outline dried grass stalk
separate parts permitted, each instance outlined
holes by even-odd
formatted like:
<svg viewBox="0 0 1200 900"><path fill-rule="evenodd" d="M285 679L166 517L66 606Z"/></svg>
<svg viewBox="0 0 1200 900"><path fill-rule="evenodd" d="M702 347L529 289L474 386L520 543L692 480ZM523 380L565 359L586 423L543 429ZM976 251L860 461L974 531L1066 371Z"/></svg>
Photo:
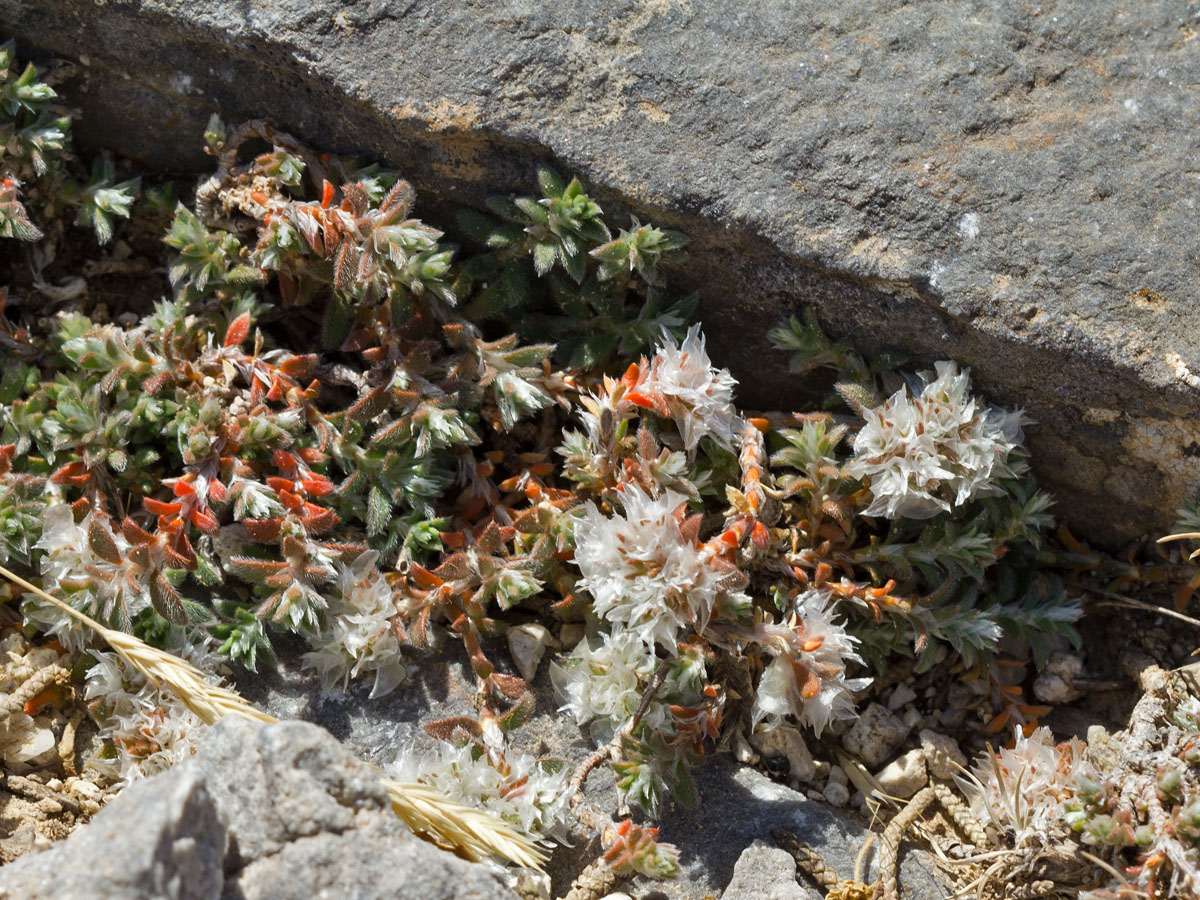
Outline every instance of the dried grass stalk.
<svg viewBox="0 0 1200 900"><path fill-rule="evenodd" d="M540 868L546 856L532 841L489 813L459 804L420 784L399 782L386 778L380 771L395 814L415 833L472 860L496 856L523 867ZM200 671L186 661L149 645L132 635L109 628L0 565L0 574L13 583L45 600L98 633L125 662L157 685L165 685L197 716L210 725L227 715L239 716L252 721L272 723L279 719L257 709L234 691L208 682Z"/></svg>

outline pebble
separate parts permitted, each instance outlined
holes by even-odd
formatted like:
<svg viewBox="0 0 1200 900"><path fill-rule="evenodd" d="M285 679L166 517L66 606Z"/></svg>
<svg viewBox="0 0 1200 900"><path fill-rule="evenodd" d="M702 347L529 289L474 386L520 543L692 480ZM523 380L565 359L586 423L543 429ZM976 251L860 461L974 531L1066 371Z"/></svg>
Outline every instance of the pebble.
<svg viewBox="0 0 1200 900"><path fill-rule="evenodd" d="M918 748L910 751L899 757L877 773L875 778L883 792L892 797L903 798L911 797L928 782L928 776L924 751Z"/></svg>
<svg viewBox="0 0 1200 900"><path fill-rule="evenodd" d="M532 681L547 647L558 644L546 627L538 623L527 623L519 626L510 627L506 634L510 650L515 664L522 677L527 681Z"/></svg>
<svg viewBox="0 0 1200 900"><path fill-rule="evenodd" d="M822 760L816 760L814 763L814 780L825 780L830 774L832 767L828 761Z"/></svg>
<svg viewBox="0 0 1200 900"><path fill-rule="evenodd" d="M47 815L57 815L63 811L62 804L57 800L51 797L43 797L37 801L36 806L38 810Z"/></svg>
<svg viewBox="0 0 1200 900"><path fill-rule="evenodd" d="M85 779L75 778L73 779L68 779L66 786L67 790L79 796L99 802L103 794L101 789L94 783Z"/></svg>
<svg viewBox="0 0 1200 900"><path fill-rule="evenodd" d="M850 794L845 784L830 783L825 786L823 794L825 800L831 805L839 808L846 806L850 798Z"/></svg>
<svg viewBox="0 0 1200 900"><path fill-rule="evenodd" d="M843 747L865 766L872 769L887 760L906 738L911 728L878 703L871 703L843 737Z"/></svg>
<svg viewBox="0 0 1200 900"><path fill-rule="evenodd" d="M906 711L901 720L910 731L915 726L922 721L923 717L919 710L911 708Z"/></svg>
<svg viewBox="0 0 1200 900"><path fill-rule="evenodd" d="M742 731L739 730L735 732L733 744L733 751L735 759L740 763L747 765L756 765L760 759L759 755L755 752L745 737Z"/></svg>
<svg viewBox="0 0 1200 900"><path fill-rule="evenodd" d="M931 729L923 729L919 734L920 742L930 774L936 779L948 780L958 773L958 766L966 767L967 759L955 741L951 737Z"/></svg>
<svg viewBox="0 0 1200 900"><path fill-rule="evenodd" d="M902 683L895 688L888 700L887 705L889 710L895 712L907 704L916 699L917 695L915 690L907 683Z"/></svg>
<svg viewBox="0 0 1200 900"><path fill-rule="evenodd" d="M968 687L960 681L956 681L949 688L947 692L947 704L951 710L962 710L972 706L972 693Z"/></svg>
<svg viewBox="0 0 1200 900"><path fill-rule="evenodd" d="M585 626L581 623L565 623L560 627L558 639L561 646L564 650L568 650L572 648L584 637L585 631Z"/></svg>
<svg viewBox="0 0 1200 900"><path fill-rule="evenodd" d="M22 712L9 718L6 729L0 730L0 756L9 766L16 764L34 768L44 762L49 762L56 752L56 739L52 730Z"/></svg>
<svg viewBox="0 0 1200 900"><path fill-rule="evenodd" d="M790 726L780 726L769 730L756 732L751 737L751 742L756 750L765 757L781 755L787 758L790 769L790 775L802 782L811 781L815 774L815 763L798 729Z"/></svg>
<svg viewBox="0 0 1200 900"><path fill-rule="evenodd" d="M1083 661L1077 655L1060 651L1053 654L1034 682L1033 691L1036 698L1042 702L1053 705L1070 702L1082 696L1082 692L1074 687L1074 682L1083 672Z"/></svg>
<svg viewBox="0 0 1200 900"><path fill-rule="evenodd" d="M828 783L840 784L844 786L848 784L848 779L844 769L840 766L830 766L828 774Z"/></svg>

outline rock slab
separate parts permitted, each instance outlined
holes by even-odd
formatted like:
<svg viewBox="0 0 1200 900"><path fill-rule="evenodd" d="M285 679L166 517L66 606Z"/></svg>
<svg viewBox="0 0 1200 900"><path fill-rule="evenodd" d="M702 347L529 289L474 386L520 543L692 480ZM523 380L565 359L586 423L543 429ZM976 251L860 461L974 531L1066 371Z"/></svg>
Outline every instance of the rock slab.
<svg viewBox="0 0 1200 900"><path fill-rule="evenodd" d="M266 115L320 149L369 153L402 167L426 200L421 214L437 218L438 202L479 205L487 193L529 189L534 163L546 159L589 182L619 223L627 210L691 234L693 254L681 278L699 289L714 356L742 379L744 402L784 407L826 386L784 376L784 354L765 350L765 331L804 305L816 306L829 330L870 352L896 346L922 363L952 357L972 367L979 386L1002 404L1023 406L1040 425L1030 433L1035 469L1064 499L1057 511L1080 532L1112 546L1146 531L1160 535L1200 477L1200 269L1196 249L1200 122L1197 6L1178 2L959 0L917 5L865 0L762 0L758 3L633 0L372 2L199 0L0 0L0 31L20 39L24 51L81 60L81 78L63 89L83 111L77 134L157 167L204 169L200 131L213 110L233 121Z"/></svg>
<svg viewBox="0 0 1200 900"><path fill-rule="evenodd" d="M303 900L328 896L356 900L511 900L512 894L494 871L458 859L415 838L394 816L379 776L319 727L298 721L263 726L230 717L209 731L193 760L159 776L131 786L90 822L56 847L0 869L0 898L16 900Z"/></svg>

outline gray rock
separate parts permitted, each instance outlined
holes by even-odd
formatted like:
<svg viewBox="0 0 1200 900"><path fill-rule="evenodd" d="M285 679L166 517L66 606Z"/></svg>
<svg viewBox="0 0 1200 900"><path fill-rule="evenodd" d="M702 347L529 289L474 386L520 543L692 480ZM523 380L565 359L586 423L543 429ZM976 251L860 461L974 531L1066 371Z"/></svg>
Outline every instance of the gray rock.
<svg viewBox="0 0 1200 900"><path fill-rule="evenodd" d="M803 888L797 883L795 862L787 852L760 842L756 842L742 852L735 866L732 880L722 896L722 900L814 900L818 895Z"/></svg>
<svg viewBox="0 0 1200 900"><path fill-rule="evenodd" d="M322 149L362 151L401 164L424 197L427 217L443 202L478 205L488 192L528 189L534 162L548 157L587 180L619 221L627 210L691 234L692 257L680 277L700 289L713 355L743 380L742 398L752 405L780 406L827 387L820 379L782 379L784 355L764 350L764 331L802 305L815 304L834 333L872 352L895 345L922 362L951 357L972 366L978 385L1008 406L1022 405L1041 424L1030 433L1034 464L1044 482L1072 498L1056 510L1080 532L1115 545L1146 530L1161 531L1200 476L1200 305L1194 237L1200 225L1194 174L1200 155L1200 112L1192 87L1200 78L1190 8L1170 0L1024 3L960 0L918 5L862 0L764 0L756 4L573 0L549 5L531 0L349 3L344 0L246 3L241 0L0 0L2 28L33 49L86 61L78 84L63 87L84 112L77 134L158 167L206 168L198 138L210 111L234 120L265 115Z"/></svg>
<svg viewBox="0 0 1200 900"><path fill-rule="evenodd" d="M224 884L222 864L227 846L226 830L202 774L194 766L182 766L159 777L133 784L99 813L91 823L76 830L68 839L41 853L26 856L0 869L0 900L218 900Z"/></svg>
<svg viewBox="0 0 1200 900"><path fill-rule="evenodd" d="M880 704L872 702L863 711L843 737L843 747L859 761L871 769L885 762L907 737L910 727Z"/></svg>
<svg viewBox="0 0 1200 900"><path fill-rule="evenodd" d="M0 900L308 900L321 896L367 900L509 900L512 894L493 870L461 860L414 837L394 815L377 773L353 756L319 727L298 721L265 726L230 717L208 732L191 762L128 788L89 824L52 849L0 869Z"/></svg>
<svg viewBox="0 0 1200 900"><path fill-rule="evenodd" d="M924 750L917 748L902 755L890 763L875 775L878 786L887 796L898 798L909 798L928 783L928 775Z"/></svg>
<svg viewBox="0 0 1200 900"><path fill-rule="evenodd" d="M230 850L225 860L226 884L223 900L304 900L325 895L361 900L511 900L511 894L495 871L468 863L415 838L395 817L377 772L359 760L322 729L298 721L266 726L229 718L210 731L200 747L195 760L228 827Z"/></svg>

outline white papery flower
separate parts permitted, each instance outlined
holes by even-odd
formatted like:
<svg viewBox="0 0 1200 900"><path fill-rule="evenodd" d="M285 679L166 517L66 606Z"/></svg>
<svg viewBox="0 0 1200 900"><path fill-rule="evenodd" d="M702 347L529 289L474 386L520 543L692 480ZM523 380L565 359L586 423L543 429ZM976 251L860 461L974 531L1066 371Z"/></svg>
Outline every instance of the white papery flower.
<svg viewBox="0 0 1200 900"><path fill-rule="evenodd" d="M99 523L109 534L121 557L121 562L113 563L98 557L91 549L87 533L97 515L93 510L78 525L67 502L59 501L48 506L44 515L42 534L35 547L44 551L41 562L44 589L93 614L123 605L131 618L150 605L148 593L137 580L136 571L128 559L129 544L119 529L114 531L104 522ZM31 595L23 602L22 611L26 623L59 640L66 649L76 653L85 645L89 636L88 630L58 608Z"/></svg>
<svg viewBox="0 0 1200 900"><path fill-rule="evenodd" d="M550 671L552 683L563 702L562 710L570 712L580 725L591 723L591 735L599 742L610 740L617 730L634 714L641 700L642 687L651 677L658 663L654 653L637 635L626 630L581 640L571 652L552 664ZM654 731L665 722L666 712L661 703L652 703L642 720Z"/></svg>
<svg viewBox="0 0 1200 900"><path fill-rule="evenodd" d="M664 332L662 344L649 364L649 372L636 390L647 397L658 393L665 400L666 408L683 437L686 449L691 453L703 437L709 436L728 449L735 449L742 422L733 403L733 391L737 382L728 370L713 367L706 351L704 338L697 324L689 329L681 346L670 334Z"/></svg>
<svg viewBox="0 0 1200 900"><path fill-rule="evenodd" d="M1084 757L1085 745L1076 738L1056 746L1050 728L1040 727L1027 737L1018 726L1013 747L1000 749L993 759L990 754L977 759L972 769L973 780L959 778L958 782L969 800L973 815L981 822L995 821L1001 828L1011 830L1018 848L1045 844L1050 834L1065 827L1064 804L1075 797L1078 781L1082 775L1097 781L1098 775Z"/></svg>
<svg viewBox="0 0 1200 900"><path fill-rule="evenodd" d="M1021 443L1023 414L981 406L970 395L969 369L959 373L956 363L944 361L935 364L936 373L922 373L925 384L920 394L913 397L905 386L881 405L864 413L865 423L855 439L847 473L857 478L869 478L873 501L862 514L874 516L928 518L978 497L1002 493L995 481L1015 475L1008 456Z"/></svg>
<svg viewBox="0 0 1200 900"><path fill-rule="evenodd" d="M567 766L553 767L511 747L493 750L490 754L475 742L456 747L448 743L440 743L435 754L417 752L413 744L403 748L388 773L399 781L423 783L449 799L494 813L526 834L565 841L569 830L569 772Z"/></svg>
<svg viewBox="0 0 1200 900"><path fill-rule="evenodd" d="M330 603L328 626L308 639L314 650L303 655L304 667L316 669L326 693L339 684L344 692L350 678L374 676L370 698L381 697L391 692L407 675L392 620L397 612L391 588L375 566L378 554L372 551L360 555L351 566L339 566L336 595Z"/></svg>
<svg viewBox="0 0 1200 900"><path fill-rule="evenodd" d="M756 692L753 719L755 723L764 720L772 727L779 725L785 716L793 715L800 724L810 726L818 737L831 720L854 717L855 709L852 693L870 686L871 678L846 679L846 667L849 662L862 663L854 648L857 641L833 620L834 606L830 592L826 590L808 590L797 596L786 630L778 632L776 640L763 642L767 649L776 654L764 672Z"/></svg>
<svg viewBox="0 0 1200 900"><path fill-rule="evenodd" d="M713 552L681 532L682 512L686 498L669 489L656 499L635 485L625 484L620 494L625 513L608 518L591 502L575 525L575 561L584 575L577 585L592 594L596 613L618 626L635 632L649 647L658 644L674 654L677 636L685 625L693 625L701 632L707 624L728 573L720 571L713 563Z"/></svg>
<svg viewBox="0 0 1200 900"><path fill-rule="evenodd" d="M127 782L156 774L191 756L207 725L168 688L156 685L139 672L126 665L115 652L92 650L96 662L86 675L85 696L92 704L93 715L100 727L98 735L103 748L88 761L88 766L115 780ZM222 658L208 649L207 643L194 644L180 632L176 636L168 650L192 663L216 685L222 682L216 671Z"/></svg>

